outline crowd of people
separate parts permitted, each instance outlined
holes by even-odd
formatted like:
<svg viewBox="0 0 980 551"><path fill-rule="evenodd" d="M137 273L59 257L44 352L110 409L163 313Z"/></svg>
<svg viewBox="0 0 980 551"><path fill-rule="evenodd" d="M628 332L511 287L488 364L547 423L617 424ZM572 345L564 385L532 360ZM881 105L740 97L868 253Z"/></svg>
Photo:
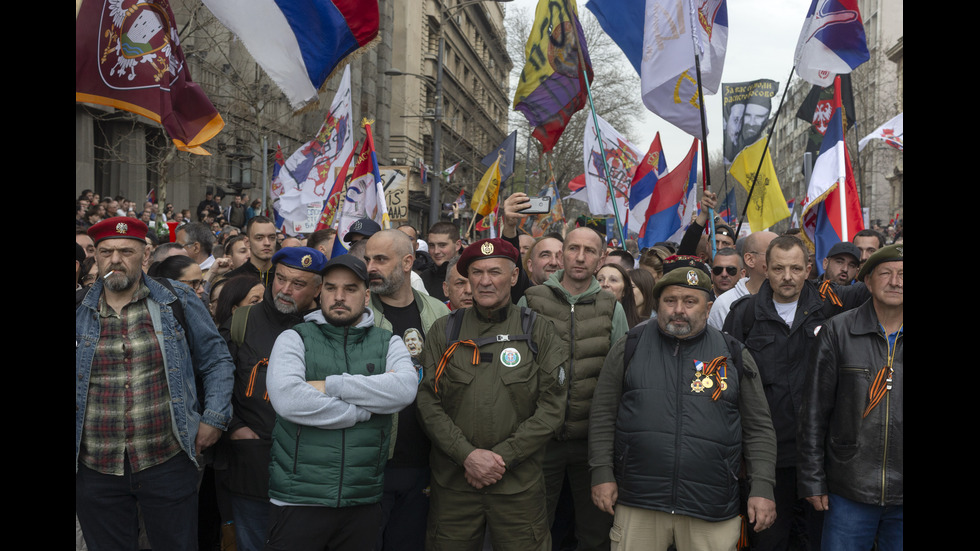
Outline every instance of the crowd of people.
<svg viewBox="0 0 980 551"><path fill-rule="evenodd" d="M902 549L903 244L901 226L862 231L818 261L795 233L755 232L740 238L720 220L709 237L706 207L680 241L638 250L632 239L619 248L585 225L534 238L519 230L528 195L515 192L502 203L501 237L465 243L456 224L437 221L424 236L410 224L387 230L368 218L356 221L344 238L348 253L331 258L336 232L328 228L302 237L284 236L247 196L234 196L224 208L211 193L192 211L99 196L86 189L76 203L76 518L90 549L212 549L234 540L238 549L680 549ZM702 204L713 208L717 197L706 191Z"/></svg>

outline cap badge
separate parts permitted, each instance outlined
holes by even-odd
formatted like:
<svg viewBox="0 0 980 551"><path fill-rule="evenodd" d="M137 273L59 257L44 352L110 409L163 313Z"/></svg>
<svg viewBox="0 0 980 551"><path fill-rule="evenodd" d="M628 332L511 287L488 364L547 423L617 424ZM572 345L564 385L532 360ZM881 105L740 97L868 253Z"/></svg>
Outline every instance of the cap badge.
<svg viewBox="0 0 980 551"><path fill-rule="evenodd" d="M898 254L898 255L903 257L904 256L903 249L905 248L901 247L896 247L895 251L896 250Z"/></svg>
<svg viewBox="0 0 980 551"><path fill-rule="evenodd" d="M115 227L115 231L120 234L126 234L128 231L128 225L123 222L119 222L121 223L117 223Z"/></svg>
<svg viewBox="0 0 980 551"><path fill-rule="evenodd" d="M699 284L698 277L697 273L693 270L689 270L687 274L687 281L689 285L696 286Z"/></svg>
<svg viewBox="0 0 980 551"><path fill-rule="evenodd" d="M362 224L360 220L358 220L351 226L351 230L360 230L362 226Z"/></svg>
<svg viewBox="0 0 980 551"><path fill-rule="evenodd" d="M493 244L488 241L484 243L481 247L481 252L485 255L490 255L494 252L494 248Z"/></svg>
<svg viewBox="0 0 980 551"><path fill-rule="evenodd" d="M312 263L312 259L311 255L306 254L308 255L304 255L301 259L301 265L305 268L309 267Z"/></svg>

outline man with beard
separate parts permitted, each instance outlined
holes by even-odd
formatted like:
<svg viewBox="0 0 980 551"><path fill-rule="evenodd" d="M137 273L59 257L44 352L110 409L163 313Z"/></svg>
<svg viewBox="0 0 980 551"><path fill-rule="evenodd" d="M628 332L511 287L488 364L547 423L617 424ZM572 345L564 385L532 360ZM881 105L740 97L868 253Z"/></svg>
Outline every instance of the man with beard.
<svg viewBox="0 0 980 551"><path fill-rule="evenodd" d="M738 150L740 151L746 147L756 142L762 136L771 108L771 99L752 95L746 104L743 118Z"/></svg>
<svg viewBox="0 0 980 551"><path fill-rule="evenodd" d="M303 316L315 308L322 281L320 274L326 265L326 257L316 249L302 247L292 247L280 250L272 258L275 274L272 285L266 288L263 301L253 306L240 306L220 329L236 365L234 393L232 398L233 414L223 451L227 453L227 487L230 493L238 549L243 551L262 550L269 527L268 469L276 414L269 401L266 390L268 361L277 337L284 331L303 321Z"/></svg>
<svg viewBox="0 0 980 551"><path fill-rule="evenodd" d="M773 493L776 444L761 381L754 361L738 342L706 324L711 283L707 274L695 268L678 268L668 273L654 287L653 298L658 304L656 321L638 325L614 345L604 363L593 398L589 429L589 462L592 469L592 499L598 508L615 516L610 536L624 548L665 549L673 543L677 549L734 550L740 532L738 474L744 460L749 487L747 518L756 531L766 530L776 517Z"/></svg>
<svg viewBox="0 0 980 551"><path fill-rule="evenodd" d="M94 225L88 231L95 243L99 277L76 310L76 512L88 545L94 549L137 549L138 510L142 512L143 522L155 549L188 549L197 548L199 455L217 441L230 419L233 363L204 305L187 285L146 277L140 267L147 258L146 225L133 218L113 217Z"/></svg>
<svg viewBox="0 0 980 551"><path fill-rule="evenodd" d="M841 242L834 245L828 253L827 257L823 260L824 280L841 285L851 285L858 272L860 267L862 251L855 244L848 242Z"/></svg>
<svg viewBox="0 0 980 551"><path fill-rule="evenodd" d="M389 331L375 326L373 311L369 307L368 271L362 261L348 254L332 258L325 266L320 294L321 308L305 316L305 322L281 333L270 356L267 381L269 398L277 414L274 430L269 494L274 506L266 550L348 549L361 551L375 546L382 523L381 503L384 485L384 466L388 456L393 425L392 416L414 400L419 380L403 341Z"/></svg>
<svg viewBox="0 0 980 551"><path fill-rule="evenodd" d="M413 289L410 283L410 276L415 257L411 240L404 232L397 230L382 230L372 235L367 241L365 254L371 291L371 304L375 325L403 338L421 380L423 373L420 355L425 338L435 320L448 314L449 309L439 300ZM414 402L397 414L397 431L394 449L385 469L385 483L382 507L384 518L384 529L380 549L420 549L424 547L426 522L429 505L425 489L429 486L429 440L421 429Z"/></svg>

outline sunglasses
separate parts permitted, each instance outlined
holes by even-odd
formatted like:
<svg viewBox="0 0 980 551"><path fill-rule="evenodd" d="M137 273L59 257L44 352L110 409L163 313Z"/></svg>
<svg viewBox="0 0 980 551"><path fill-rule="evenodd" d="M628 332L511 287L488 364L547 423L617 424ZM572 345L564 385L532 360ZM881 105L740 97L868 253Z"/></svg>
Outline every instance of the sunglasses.
<svg viewBox="0 0 980 551"><path fill-rule="evenodd" d="M719 276L724 272L722 271L727 271L729 276L735 276L738 271L736 267L732 266L726 266L728 267L720 266L716 266L712 268L712 272L715 276Z"/></svg>

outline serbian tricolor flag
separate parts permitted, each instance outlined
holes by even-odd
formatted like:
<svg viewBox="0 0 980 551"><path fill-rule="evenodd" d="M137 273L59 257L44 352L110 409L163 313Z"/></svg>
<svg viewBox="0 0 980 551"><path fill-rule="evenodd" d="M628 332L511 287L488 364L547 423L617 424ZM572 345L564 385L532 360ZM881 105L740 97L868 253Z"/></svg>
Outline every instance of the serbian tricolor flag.
<svg viewBox="0 0 980 551"><path fill-rule="evenodd" d="M661 176L666 175L667 167L658 131L645 157L637 167L631 183L629 197L629 230L643 236L647 212L654 190ZM641 236L640 243L645 242Z"/></svg>
<svg viewBox="0 0 980 551"><path fill-rule="evenodd" d="M820 268L830 249L835 243L852 241L854 235L864 228L861 208L844 136L839 79L835 79L835 93L831 118L821 146L821 150L813 169L806 196L802 204L804 237L813 244L816 252L816 265Z"/></svg>
<svg viewBox="0 0 980 551"><path fill-rule="evenodd" d="M346 191L341 209L337 235L331 257L347 253L347 247L344 240L351 226L360 218L370 218L379 224L383 230L390 228L390 220L387 209L380 172L376 156L370 124L365 120L364 125L367 135Z"/></svg>
<svg viewBox="0 0 980 551"><path fill-rule="evenodd" d="M353 54L377 38L379 29L379 10L377 1L326 0L250 0L246 2L235 0L205 0L204 3L219 20L240 39L255 60L281 89L294 109L298 110L317 99L319 90L337 67Z"/></svg>
<svg viewBox="0 0 980 551"><path fill-rule="evenodd" d="M837 75L849 73L870 58L863 24L858 6L858 0L812 0L796 47L795 58L796 71L805 81L818 86L829 86Z"/></svg>
<svg viewBox="0 0 980 551"><path fill-rule="evenodd" d="M85 1L76 9L76 101L108 106L138 114L160 124L179 150L204 155L210 154L200 146L219 133L224 125L224 121L199 85L192 81L179 41L177 25L168 1L140 2L133 0L122 0L117 2Z"/></svg>
<svg viewBox="0 0 980 551"><path fill-rule="evenodd" d="M589 83L593 78L592 68L582 28L577 16L575 0L539 0L531 33L527 40L525 51L527 62L521 73L513 104L514 109L523 113L534 130L531 135L540 141L544 152L551 151L563 132L572 115L586 105L587 97L583 71L588 75Z"/></svg>
<svg viewBox="0 0 980 551"><path fill-rule="evenodd" d="M639 234L638 247L647 247L661 241L666 241L680 229L682 224L682 214L684 210L684 200L689 187L695 185L697 178L698 139L695 139L687 155L681 164L657 181L652 193L646 215L646 222Z"/></svg>

